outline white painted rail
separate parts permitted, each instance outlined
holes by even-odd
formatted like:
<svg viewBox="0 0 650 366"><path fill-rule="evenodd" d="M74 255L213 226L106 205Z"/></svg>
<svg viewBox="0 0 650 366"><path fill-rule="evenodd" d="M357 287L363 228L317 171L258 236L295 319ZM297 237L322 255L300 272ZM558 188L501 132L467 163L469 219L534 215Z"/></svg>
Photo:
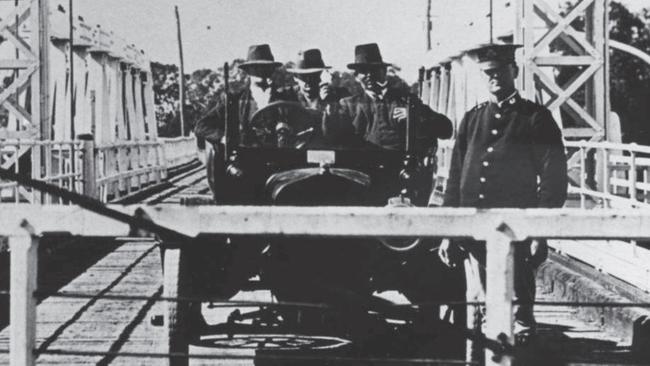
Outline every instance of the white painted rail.
<svg viewBox="0 0 650 366"><path fill-rule="evenodd" d="M465 209L334 207L305 208L301 207L221 207L214 206L186 207L148 206L143 208L155 222L191 236L201 233L226 234L254 234L302 236L354 236L358 237L385 236L471 237L488 242L487 271L490 284L486 293L487 321L486 335L492 339L503 333L512 342L512 327L513 273L512 268L513 242L528 238L578 239L650 239L650 212L638 210L520 209L503 209L487 210ZM65 231L76 235L121 236L128 232L127 226L71 206L10 205L0 205L0 235L9 235L12 253L18 260L12 262L12 273L25 275L26 279L11 288L12 331L17 337L11 344L12 365L30 365L34 362L25 356L33 351L35 322L32 277L36 275L37 253L34 249L39 235L49 231ZM120 211L135 212L135 206L112 206ZM500 362L491 364L509 365L511 360L505 356ZM491 360L489 350L486 359ZM34 240L27 240L27 235Z"/></svg>
<svg viewBox="0 0 650 366"><path fill-rule="evenodd" d="M575 141L565 141L565 145L570 156L569 163L569 175L572 179L568 191L578 196L580 207L598 209L607 208L630 209L641 209L650 208L650 146L605 142ZM549 245L562 254L577 259L592 266L602 272L624 281L646 292L650 292L650 250L637 244L637 240L624 240L604 241L593 240L570 243L564 242L554 242ZM450 166L453 141L441 141L438 153L438 187L444 187ZM588 172L593 175L590 180Z"/></svg>
<svg viewBox="0 0 650 366"><path fill-rule="evenodd" d="M154 141L126 141L97 145L91 140L57 141L17 140L0 140L0 167L24 174L30 174L33 178L55 184L63 188L95 197L107 202L160 182L167 177L167 172L171 168L188 163L197 158L196 142L194 137L181 137L170 139L161 139ZM29 203L64 203L57 198L44 195L15 183L0 180L0 202Z"/></svg>

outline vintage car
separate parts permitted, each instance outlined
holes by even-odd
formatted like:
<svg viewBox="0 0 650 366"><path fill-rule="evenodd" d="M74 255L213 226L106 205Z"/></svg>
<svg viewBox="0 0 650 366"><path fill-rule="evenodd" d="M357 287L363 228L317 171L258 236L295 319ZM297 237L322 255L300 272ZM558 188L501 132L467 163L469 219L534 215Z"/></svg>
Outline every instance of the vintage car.
<svg viewBox="0 0 650 366"><path fill-rule="evenodd" d="M200 306L185 302L171 302L168 314L170 334L176 351L185 352L189 342L210 346L201 334L224 334L231 339L241 333L256 335L284 333L303 338L291 345L331 352L333 348L349 348L355 343L372 344L376 350L380 338L421 320L428 325L427 333L438 320L438 307L397 307L390 301L375 295L386 290L399 291L410 301L420 303L440 301L439 290L450 277L444 278L436 256L434 242L412 238L396 239L369 238L339 239L327 238L285 238L254 236L204 238L204 244L195 245L180 256L165 258L165 270L178 272L178 281L166 285L178 287L178 296L214 301L229 299L241 290L255 288L269 289L278 302L278 306L265 306L246 314L234 310L224 324L206 326L202 320ZM389 150L355 139L332 140L322 132L321 115L294 102L281 101L270 104L254 114L245 137L237 121L227 122L224 143L211 147L207 166L209 183L217 205L358 206L427 205L432 183L433 165L430 156L418 156L416 152ZM259 342L258 355L297 349L284 345L272 345L271 337ZM260 359L256 364L288 364L287 360L277 363ZM284 304L316 304L320 306L280 306ZM408 129L414 133L408 118Z"/></svg>

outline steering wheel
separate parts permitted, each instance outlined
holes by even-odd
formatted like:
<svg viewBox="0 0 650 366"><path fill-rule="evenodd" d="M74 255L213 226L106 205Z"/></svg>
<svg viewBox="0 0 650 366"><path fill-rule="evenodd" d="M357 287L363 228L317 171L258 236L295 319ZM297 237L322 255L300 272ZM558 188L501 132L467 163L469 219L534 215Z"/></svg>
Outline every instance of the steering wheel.
<svg viewBox="0 0 650 366"><path fill-rule="evenodd" d="M251 118L249 126L260 141L265 145L274 145L277 147L288 147L303 148L309 141L314 134L318 125L317 120L317 111L313 111L303 107L301 103L290 101L275 101L255 112Z"/></svg>

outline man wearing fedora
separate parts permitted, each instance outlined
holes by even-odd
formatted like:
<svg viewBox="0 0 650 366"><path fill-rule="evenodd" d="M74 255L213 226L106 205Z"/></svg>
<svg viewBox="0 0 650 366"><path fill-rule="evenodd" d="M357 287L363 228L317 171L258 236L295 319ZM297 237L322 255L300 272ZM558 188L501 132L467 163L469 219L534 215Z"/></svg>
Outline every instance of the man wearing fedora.
<svg viewBox="0 0 650 366"><path fill-rule="evenodd" d="M521 46L510 44L487 44L468 51L468 55L478 63L490 95L490 100L478 105L466 113L458 128L444 200L444 207L512 208L563 207L567 194L567 165L561 131L548 109L536 103L523 99L515 88L515 80L519 71L515 61L515 50ZM533 304L535 297L535 268L547 258L546 242L536 240L529 240L515 247L515 295L521 304L515 311L516 331L524 341L535 332L535 319L533 313ZM438 252L442 261L449 266L456 266L463 258L462 251L468 254L465 260L469 300L483 298L485 286L485 243L472 241L452 242L444 240Z"/></svg>
<svg viewBox="0 0 650 366"><path fill-rule="evenodd" d="M389 85L387 78L387 71L390 64L384 62L377 44L373 43L355 46L355 62L348 64L348 68L353 70L356 78L364 90L364 94L343 98L338 105L330 106L326 109L326 123L337 128L339 134L352 134L366 141L387 149L399 150L404 149L406 137L407 102L409 98L417 102L415 113L418 117L416 123L417 134L416 139L418 152L424 153L434 148L437 144L437 138L449 138L452 134L452 123L446 116L435 112L425 105L419 102L418 98L405 90Z"/></svg>
<svg viewBox="0 0 650 366"><path fill-rule="evenodd" d="M309 49L299 52L294 68L288 68L287 71L292 74L297 85L297 94L298 100L305 108L317 110L323 112L328 103L336 102L345 97L351 95L347 89L340 87L335 88L331 86L331 77L327 72L332 66L326 66L322 58L321 50L317 49Z"/></svg>
<svg viewBox="0 0 650 366"><path fill-rule="evenodd" d="M238 66L242 70L249 76L249 86L239 93L232 95L230 115L237 115L239 123L241 138L245 140L250 134L248 123L255 112L272 102L281 100L298 101L295 92L289 88L281 88L273 84L272 79L273 74L282 64L275 60L268 44L250 46L246 61ZM211 111L196 122L195 133L199 138L203 138L214 145L220 143L224 133L225 117L225 101L223 97Z"/></svg>

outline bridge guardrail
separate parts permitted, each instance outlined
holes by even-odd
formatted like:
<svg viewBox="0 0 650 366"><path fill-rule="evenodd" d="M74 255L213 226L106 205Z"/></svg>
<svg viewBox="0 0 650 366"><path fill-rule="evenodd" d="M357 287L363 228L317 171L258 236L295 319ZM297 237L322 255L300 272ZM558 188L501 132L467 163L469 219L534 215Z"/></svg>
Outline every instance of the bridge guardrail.
<svg viewBox="0 0 650 366"><path fill-rule="evenodd" d="M650 208L650 146L605 142L575 141L564 141L570 156L569 163L569 174L572 179L569 186L569 192L580 196L580 208L604 208L637 209ZM631 239L623 241L583 241L575 243L557 242L549 244L559 253L579 260L592 266L601 272L606 273L647 292L650 291L650 247L639 245L637 240ZM451 153L454 141L440 141L438 156L438 187L444 187L451 161ZM594 178L589 182L589 175Z"/></svg>
<svg viewBox="0 0 650 366"><path fill-rule="evenodd" d="M33 178L56 184L69 190L95 197L107 202L165 179L169 168L191 162L197 155L196 145L194 137L181 137L152 141L126 141L97 146L92 140L82 139L70 141L6 140L0 140L0 167L24 174L30 174ZM36 192L12 182L0 182L0 202L31 203L66 203L56 198Z"/></svg>
<svg viewBox="0 0 650 366"><path fill-rule="evenodd" d="M204 234L225 234L357 237L383 236L468 237L487 241L487 276L489 285L485 297L487 315L485 334L490 339L505 339L510 345L513 341L513 319L514 279L513 256L515 243L528 238L570 239L650 239L650 213L644 211L553 209L503 209L481 210L463 208L457 209L340 207L220 207L216 206L192 207L173 207L162 206L144 208L153 221L189 236ZM102 236L121 236L128 232L128 226L84 210L63 206L10 205L11 209L0 210L0 234L10 236L11 256L11 365L35 365L35 354L37 250L40 234L51 231L65 231L75 235ZM650 304L614 303L610 304L566 303L578 306L617 306L644 307ZM492 360L492 351L487 350L487 364L511 364L510 354L504 354L500 360ZM169 297L166 288L160 301L173 302L190 300ZM135 207L115 206L119 210L133 214ZM180 251L183 246L192 243L174 243L174 247L166 250ZM174 357L152 353L136 355L140 357ZM87 351L56 350L68 354Z"/></svg>

